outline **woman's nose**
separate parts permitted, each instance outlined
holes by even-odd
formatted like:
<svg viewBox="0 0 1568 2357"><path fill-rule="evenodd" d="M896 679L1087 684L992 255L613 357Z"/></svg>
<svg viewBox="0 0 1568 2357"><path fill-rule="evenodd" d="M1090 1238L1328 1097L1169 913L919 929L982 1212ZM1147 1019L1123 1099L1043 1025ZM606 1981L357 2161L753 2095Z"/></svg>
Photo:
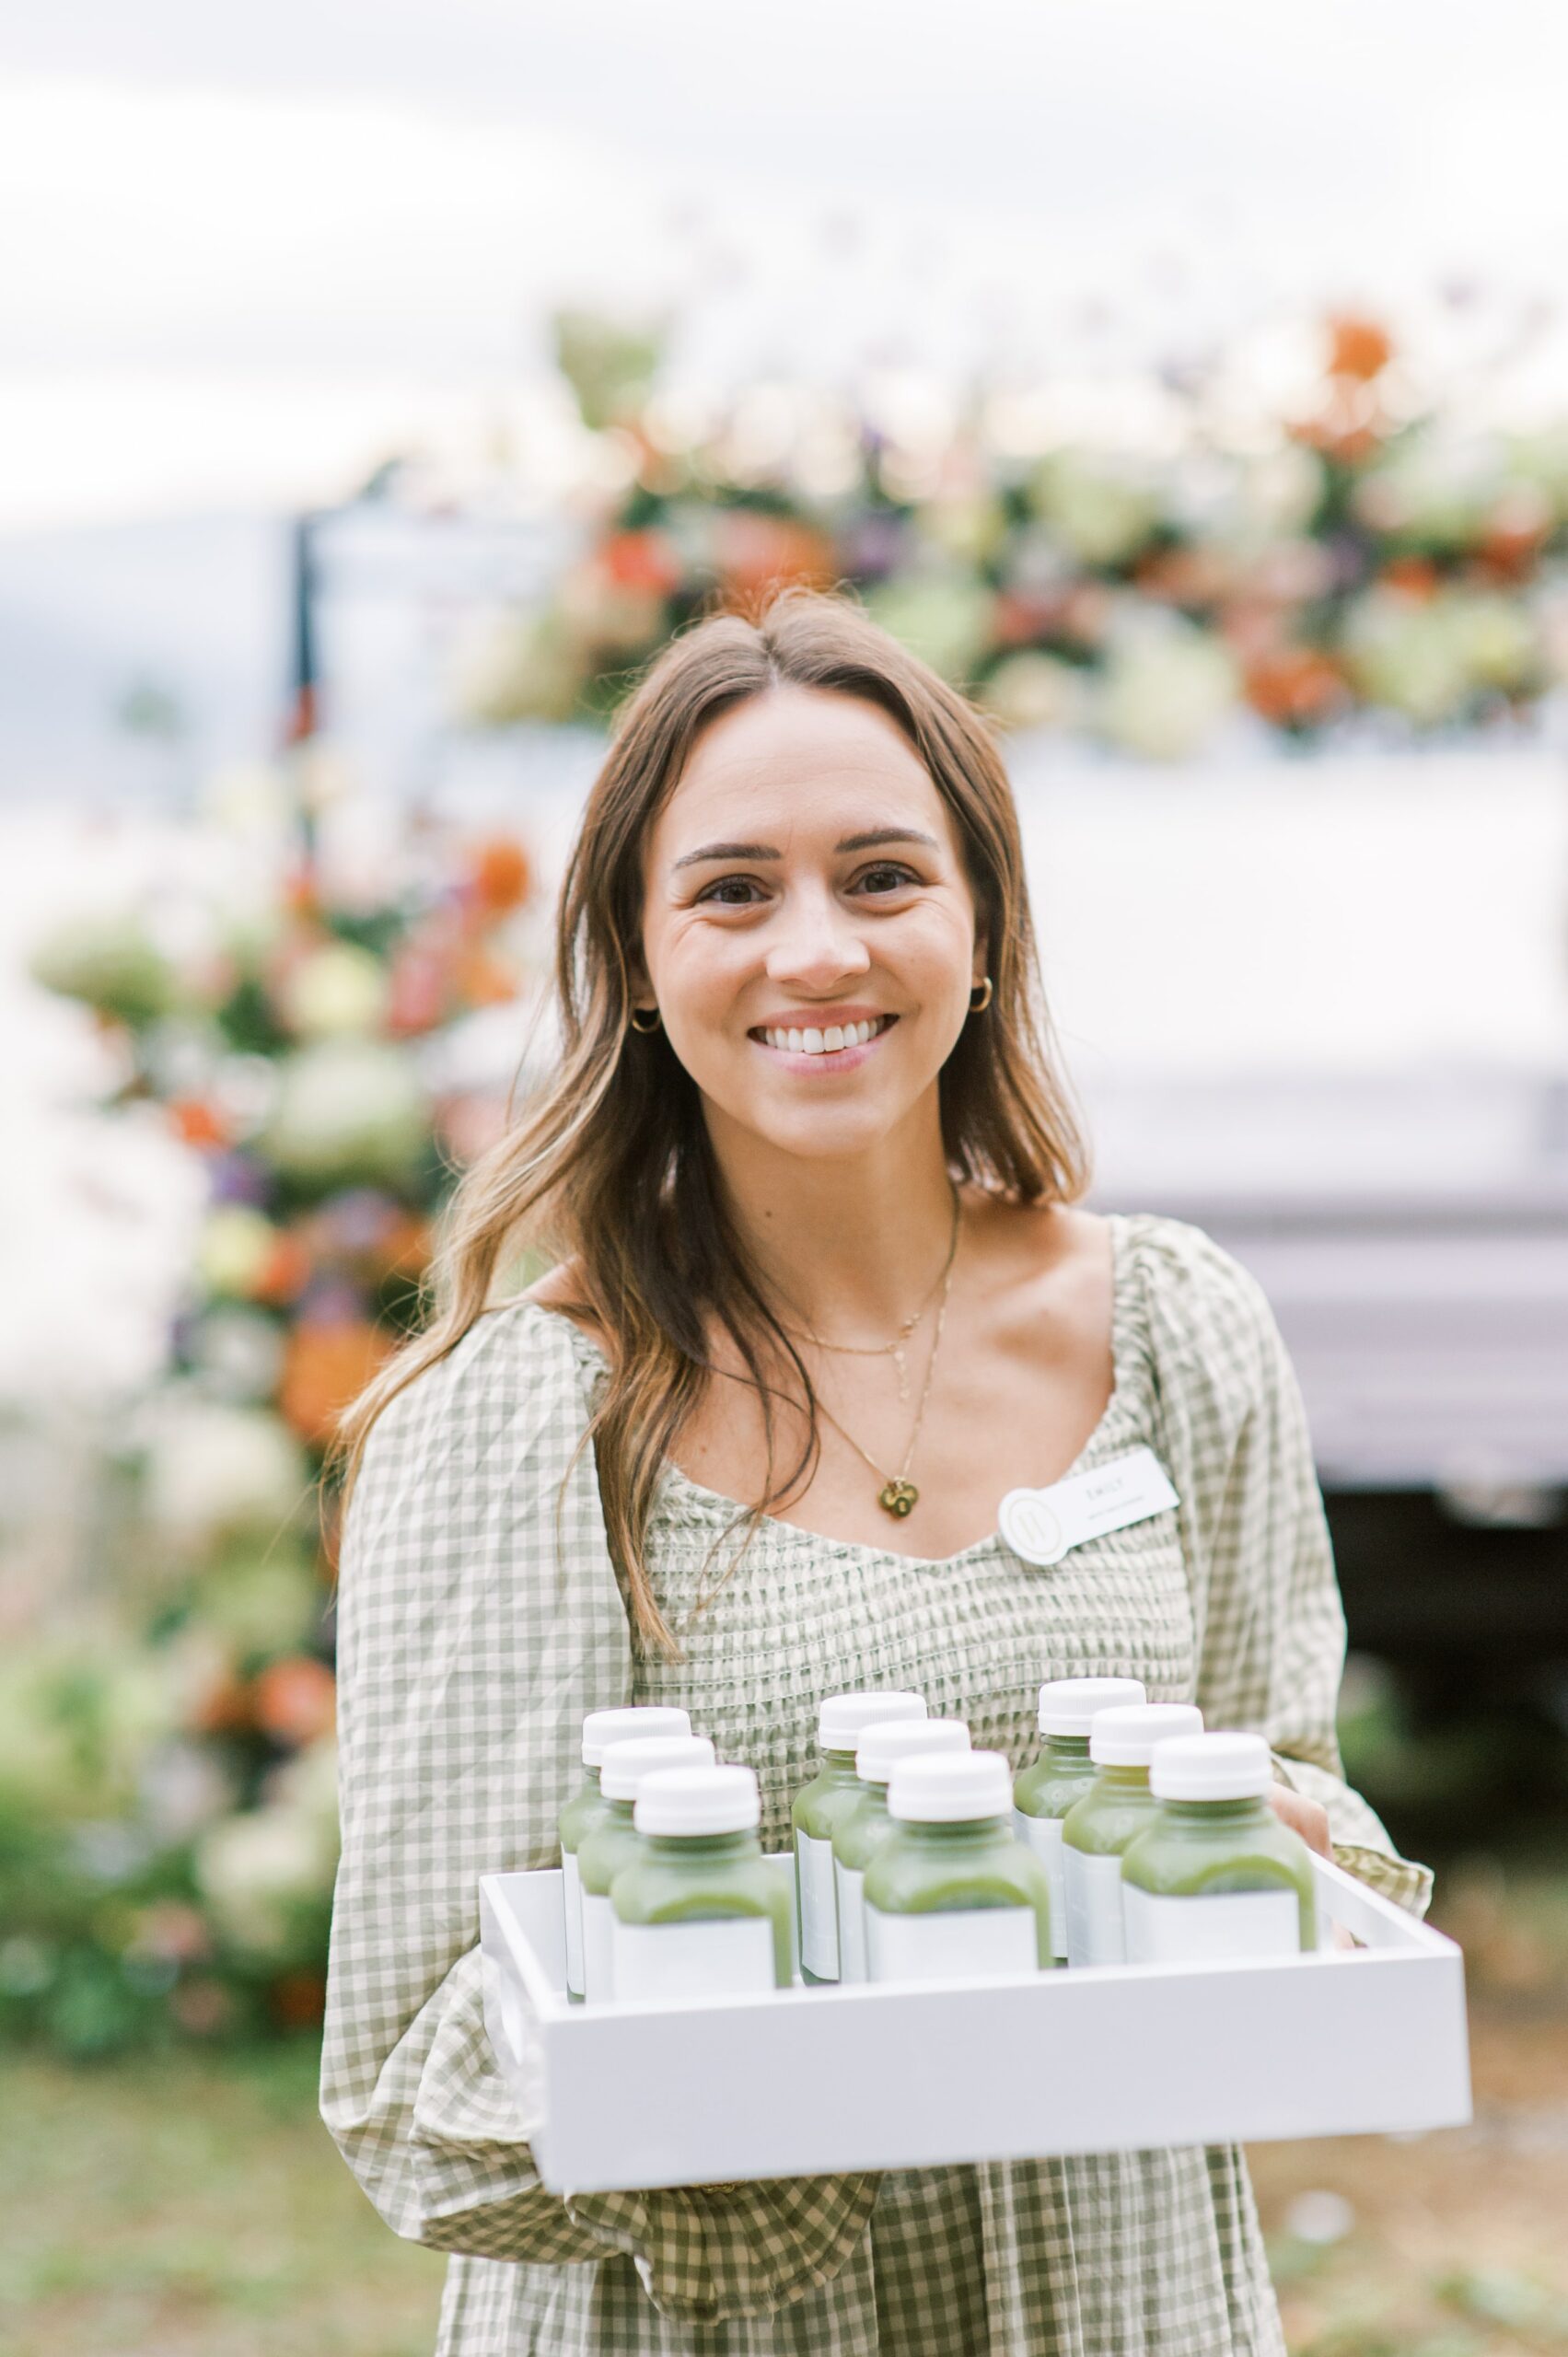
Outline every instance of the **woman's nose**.
<svg viewBox="0 0 1568 2357"><path fill-rule="evenodd" d="M829 897L802 899L779 913L768 948L767 968L770 979L818 990L869 970L870 955L853 915Z"/></svg>

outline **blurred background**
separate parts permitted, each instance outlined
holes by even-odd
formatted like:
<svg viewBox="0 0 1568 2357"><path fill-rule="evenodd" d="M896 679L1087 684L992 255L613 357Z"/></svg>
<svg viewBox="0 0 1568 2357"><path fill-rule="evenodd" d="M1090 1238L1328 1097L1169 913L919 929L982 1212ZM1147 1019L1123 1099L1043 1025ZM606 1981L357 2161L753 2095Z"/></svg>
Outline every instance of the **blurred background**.
<svg viewBox="0 0 1568 2357"><path fill-rule="evenodd" d="M10 225L0 339L0 1018L7 1113L0 1230L0 2065L6 2081L0 2351L80 2357L415 2357L431 2347L443 2262L381 2227L315 2119L314 2080L335 1840L330 1510L315 1481L335 1417L412 1316L443 1197L553 1053L540 993L559 865L618 698L670 632L712 601L786 579L852 584L878 620L981 700L1007 737L1056 1016L1098 1144L1097 1203L1171 1211L1210 1227L1267 1285L1307 1390L1352 1631L1341 1727L1348 1768L1407 1850L1440 1869L1434 1916L1468 1950L1478 2121L1446 2135L1259 2148L1252 2158L1295 2357L1464 2357L1568 2348L1568 318L1560 122L1568 23L1542 5L1277 0L794 6L784 24L701 0L522 15L485 0L276 0L261 23L170 0L60 0L0 29L0 211Z"/></svg>

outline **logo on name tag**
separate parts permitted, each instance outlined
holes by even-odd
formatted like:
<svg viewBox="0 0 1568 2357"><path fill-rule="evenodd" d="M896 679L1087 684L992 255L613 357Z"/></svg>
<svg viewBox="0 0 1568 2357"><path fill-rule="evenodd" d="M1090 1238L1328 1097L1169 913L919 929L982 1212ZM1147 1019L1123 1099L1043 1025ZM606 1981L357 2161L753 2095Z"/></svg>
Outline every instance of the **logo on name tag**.
<svg viewBox="0 0 1568 2357"><path fill-rule="evenodd" d="M1044 1566L1055 1563L1067 1550L1067 1538L1062 1521L1041 1492L1022 1489L1006 1493L999 1508L999 1528L1009 1548L1028 1561Z"/></svg>

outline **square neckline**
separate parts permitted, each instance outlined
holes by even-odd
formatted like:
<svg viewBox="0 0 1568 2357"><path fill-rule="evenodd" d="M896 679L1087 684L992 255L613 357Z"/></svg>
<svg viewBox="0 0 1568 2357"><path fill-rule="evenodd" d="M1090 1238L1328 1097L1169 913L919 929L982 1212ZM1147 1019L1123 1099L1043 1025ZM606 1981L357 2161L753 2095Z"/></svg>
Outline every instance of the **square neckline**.
<svg viewBox="0 0 1568 2357"><path fill-rule="evenodd" d="M1132 1258L1125 1217L1119 1213L1106 1213L1110 1235L1112 1269L1111 1337L1112 1387L1100 1416L1067 1468L1054 1480L1064 1481L1084 1469L1129 1397L1128 1318L1132 1283ZM781 1530L797 1542L811 1541L840 1555L891 1562L913 1571L942 1572L969 1563L1005 1542L997 1527L944 1559L909 1555L868 1542L836 1538L770 1513L758 1517L761 1528ZM671 1491L683 1492L691 1504L713 1516L722 1508L726 1525L751 1515L751 1507L694 1480L669 1456L663 1457L656 1497L661 1501ZM609 1372L609 1355L575 1319L563 1318L564 1325L602 1370ZM538 1302L528 1305L549 1317L562 1316Z"/></svg>

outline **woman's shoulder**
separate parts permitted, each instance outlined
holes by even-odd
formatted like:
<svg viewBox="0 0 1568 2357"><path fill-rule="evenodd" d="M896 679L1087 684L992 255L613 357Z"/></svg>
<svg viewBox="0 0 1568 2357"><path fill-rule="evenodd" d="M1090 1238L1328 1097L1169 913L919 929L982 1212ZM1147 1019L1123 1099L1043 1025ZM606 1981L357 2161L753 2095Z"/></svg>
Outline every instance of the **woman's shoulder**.
<svg viewBox="0 0 1568 2357"><path fill-rule="evenodd" d="M419 1370L389 1400L370 1429L366 1456L412 1449L426 1453L433 1447L459 1446L478 1458L494 1439L515 1448L533 1430L551 1425L575 1427L579 1419L583 1386L573 1324L541 1301L522 1294L484 1309L451 1348Z"/></svg>
<svg viewBox="0 0 1568 2357"><path fill-rule="evenodd" d="M1245 1264L1199 1225L1167 1214L1141 1212L1119 1213L1133 1309L1163 1386L1193 1384L1242 1408L1253 1401L1273 1378L1282 1350L1277 1325L1260 1283Z"/></svg>

